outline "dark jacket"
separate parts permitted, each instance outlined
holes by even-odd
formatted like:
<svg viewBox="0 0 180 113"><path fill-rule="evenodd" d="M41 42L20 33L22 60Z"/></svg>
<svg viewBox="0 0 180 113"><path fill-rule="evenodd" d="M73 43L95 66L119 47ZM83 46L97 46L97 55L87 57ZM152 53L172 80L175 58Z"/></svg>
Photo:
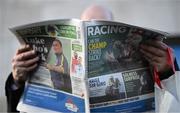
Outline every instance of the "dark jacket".
<svg viewBox="0 0 180 113"><path fill-rule="evenodd" d="M12 73L11 73L6 81L5 88L6 92L4 93L6 93L7 101L7 111L10 112L18 112L16 109L18 103L22 94L24 89L24 85L20 88L16 90L13 90L12 88L12 84L14 84L14 79L13 81Z"/></svg>

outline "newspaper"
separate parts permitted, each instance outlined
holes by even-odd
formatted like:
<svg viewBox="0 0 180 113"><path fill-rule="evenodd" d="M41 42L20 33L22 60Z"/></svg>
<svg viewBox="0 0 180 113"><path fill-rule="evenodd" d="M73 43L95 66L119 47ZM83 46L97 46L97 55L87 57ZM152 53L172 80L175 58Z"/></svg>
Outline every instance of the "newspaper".
<svg viewBox="0 0 180 113"><path fill-rule="evenodd" d="M164 33L151 30L122 23L117 22L97 20L87 21L83 21L76 19L66 19L62 20L55 20L40 22L12 28L11 30L17 37L21 44L28 44L35 50L36 50L40 58L39 66L36 70L32 72L30 77L27 83L22 97L18 105L18 110L26 112L38 111L65 112L132 112L149 111L154 109L154 90L153 77L147 61L142 56L139 50L139 45L142 43L146 43L147 40L161 40L165 37Z"/></svg>

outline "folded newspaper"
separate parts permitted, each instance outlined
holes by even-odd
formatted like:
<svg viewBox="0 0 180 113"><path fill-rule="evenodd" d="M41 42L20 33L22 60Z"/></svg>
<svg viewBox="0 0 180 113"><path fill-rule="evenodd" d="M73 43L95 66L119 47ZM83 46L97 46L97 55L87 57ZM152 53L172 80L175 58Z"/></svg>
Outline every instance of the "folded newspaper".
<svg viewBox="0 0 180 113"><path fill-rule="evenodd" d="M28 44L36 51L40 58L39 66L35 71L31 72L31 75L27 83L23 94L17 108L19 111L28 112L74 112L136 112L149 111L153 110L155 106L154 99L154 85L152 73L151 73L148 62L143 58L139 50L139 45L149 40L161 40L165 37L164 33L118 22L98 20L87 21L83 21L76 19L63 19L61 20L54 20L35 23L12 28L11 30L16 36L21 44Z"/></svg>

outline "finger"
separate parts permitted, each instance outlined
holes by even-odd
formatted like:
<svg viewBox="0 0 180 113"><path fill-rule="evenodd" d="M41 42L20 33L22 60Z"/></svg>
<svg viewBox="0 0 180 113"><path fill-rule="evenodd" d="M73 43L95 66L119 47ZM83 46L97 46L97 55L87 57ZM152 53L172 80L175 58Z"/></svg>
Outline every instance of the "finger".
<svg viewBox="0 0 180 113"><path fill-rule="evenodd" d="M156 48L152 46L145 45L141 45L140 48L147 53L148 52L156 56L157 56L161 57L166 56L166 51L164 51L160 49Z"/></svg>
<svg viewBox="0 0 180 113"><path fill-rule="evenodd" d="M150 63L151 61L151 59L145 55L142 56Z"/></svg>
<svg viewBox="0 0 180 113"><path fill-rule="evenodd" d="M35 69L38 65L37 63L34 64L28 67L19 67L20 72L29 72Z"/></svg>
<svg viewBox="0 0 180 113"><path fill-rule="evenodd" d="M24 82L27 75L27 73L24 69L23 67L17 67L17 68L13 70L13 76L14 80L18 82L19 84L20 80L22 82Z"/></svg>
<svg viewBox="0 0 180 113"><path fill-rule="evenodd" d="M36 52L33 50L25 52L24 52L20 54L16 55L14 59L17 61L20 61L32 58L36 57Z"/></svg>
<svg viewBox="0 0 180 113"><path fill-rule="evenodd" d="M149 64L153 65L152 64L152 60L148 57L144 55L143 57L149 62Z"/></svg>
<svg viewBox="0 0 180 113"><path fill-rule="evenodd" d="M16 56L17 55L26 51L32 50L29 45L23 45L23 46L19 48L16 52Z"/></svg>
<svg viewBox="0 0 180 113"><path fill-rule="evenodd" d="M144 49L139 49L141 50L139 51L143 53L145 58L149 61L151 62L154 61L160 63L161 61L161 57L157 56L154 55L149 52L142 50Z"/></svg>
<svg viewBox="0 0 180 113"><path fill-rule="evenodd" d="M28 67L38 62L39 61L39 57L37 55L37 57L24 61L18 61L15 63L14 63L16 67Z"/></svg>
<svg viewBox="0 0 180 113"><path fill-rule="evenodd" d="M28 71L28 72L33 70L38 66L37 62L36 64L34 64L31 66L25 69Z"/></svg>
<svg viewBox="0 0 180 113"><path fill-rule="evenodd" d="M14 81L15 80L19 82L25 82L26 81L29 74L27 73L33 70L37 67L38 64L36 64L38 63L34 64L28 67L18 67L12 72L16 74L13 74Z"/></svg>
<svg viewBox="0 0 180 113"><path fill-rule="evenodd" d="M160 64L154 61L153 61L150 63L154 66L159 67L160 65Z"/></svg>
<svg viewBox="0 0 180 113"><path fill-rule="evenodd" d="M162 69L161 63L154 61L151 59L145 56L144 57L149 63L152 67L156 67L158 72L160 72L165 69Z"/></svg>
<svg viewBox="0 0 180 113"><path fill-rule="evenodd" d="M27 78L27 74L25 74L22 76L18 75L20 76L15 76L14 79L17 83L21 83L25 82Z"/></svg>
<svg viewBox="0 0 180 113"><path fill-rule="evenodd" d="M150 45L155 47L156 48L166 51L168 47L166 44L161 41L157 40L149 40L145 42L145 45Z"/></svg>
<svg viewBox="0 0 180 113"><path fill-rule="evenodd" d="M154 67L155 66L159 68L160 64L159 62L154 61L146 56L142 56L149 62L150 65Z"/></svg>
<svg viewBox="0 0 180 113"><path fill-rule="evenodd" d="M17 83L21 82L25 82L27 77L27 72L24 71L24 68L20 68L20 67L16 70L18 71L16 75L15 77L14 75L14 79L17 81L19 82Z"/></svg>

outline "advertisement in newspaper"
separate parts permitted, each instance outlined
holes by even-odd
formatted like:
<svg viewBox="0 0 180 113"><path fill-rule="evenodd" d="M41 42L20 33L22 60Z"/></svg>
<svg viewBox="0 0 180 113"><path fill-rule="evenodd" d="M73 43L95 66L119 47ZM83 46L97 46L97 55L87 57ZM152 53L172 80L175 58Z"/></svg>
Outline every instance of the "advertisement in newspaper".
<svg viewBox="0 0 180 113"><path fill-rule="evenodd" d="M139 50L139 44L147 42L145 41L157 37L163 37L157 33L140 28L134 27L119 23L104 22L97 22L86 22L87 47L88 51L87 53L88 59L88 72L89 92L89 96L91 112L104 112L102 111L111 112L136 112L154 110L154 91L153 80L151 72L148 67L150 66L142 56Z"/></svg>
<svg viewBox="0 0 180 113"><path fill-rule="evenodd" d="M83 50L81 38L79 32L80 27L78 22L74 20L63 20L57 21L44 22L36 24L27 25L22 27L18 27L11 30L16 34L21 44L28 44L36 51L40 58L39 66L36 70L32 72L28 82L26 85L24 93L21 100L23 101L18 106L18 110L26 112L31 111L31 109L23 109L25 105L29 105L58 112L86 112L85 108L86 104L85 99L86 90L85 86L84 77L85 77L84 70Z"/></svg>

